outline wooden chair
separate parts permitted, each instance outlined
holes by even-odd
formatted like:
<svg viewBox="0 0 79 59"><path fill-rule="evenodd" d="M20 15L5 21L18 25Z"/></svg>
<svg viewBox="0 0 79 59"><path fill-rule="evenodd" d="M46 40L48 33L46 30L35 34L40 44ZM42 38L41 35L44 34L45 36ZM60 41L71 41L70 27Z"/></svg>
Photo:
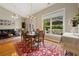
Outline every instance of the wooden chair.
<svg viewBox="0 0 79 59"><path fill-rule="evenodd" d="M38 34L38 38L39 42L43 42L42 43L45 48L44 39L45 35L44 31L40 31Z"/></svg>

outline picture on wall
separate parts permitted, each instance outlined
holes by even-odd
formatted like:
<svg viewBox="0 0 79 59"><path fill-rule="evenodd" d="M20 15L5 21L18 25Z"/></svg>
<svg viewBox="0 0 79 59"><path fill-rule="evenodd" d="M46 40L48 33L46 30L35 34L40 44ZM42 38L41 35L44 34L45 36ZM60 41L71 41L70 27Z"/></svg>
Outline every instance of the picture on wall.
<svg viewBox="0 0 79 59"><path fill-rule="evenodd" d="M0 19L0 25L13 25L14 23L14 21L12 20L4 20Z"/></svg>

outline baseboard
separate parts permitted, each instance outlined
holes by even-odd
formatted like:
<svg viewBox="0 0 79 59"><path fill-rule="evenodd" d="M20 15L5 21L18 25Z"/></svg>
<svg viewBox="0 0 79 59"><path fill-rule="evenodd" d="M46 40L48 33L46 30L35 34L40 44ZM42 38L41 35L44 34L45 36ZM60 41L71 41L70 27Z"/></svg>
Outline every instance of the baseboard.
<svg viewBox="0 0 79 59"><path fill-rule="evenodd" d="M59 42L47 39L45 39L45 40L55 43L59 43Z"/></svg>

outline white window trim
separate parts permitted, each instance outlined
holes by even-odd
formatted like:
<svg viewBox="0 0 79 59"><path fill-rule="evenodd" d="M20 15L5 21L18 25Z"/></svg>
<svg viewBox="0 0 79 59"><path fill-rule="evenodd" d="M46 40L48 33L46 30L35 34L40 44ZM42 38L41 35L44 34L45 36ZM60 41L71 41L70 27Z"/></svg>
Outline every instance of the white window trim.
<svg viewBox="0 0 79 59"><path fill-rule="evenodd" d="M65 8L60 8L62 9L59 9L55 11L47 13L43 15L42 16L42 29L44 29L44 25L43 27L44 23L44 20L46 15L55 13L60 11L64 11L63 18L63 33L65 33ZM48 34L46 32L46 35L54 35L60 36L60 35L48 33Z"/></svg>

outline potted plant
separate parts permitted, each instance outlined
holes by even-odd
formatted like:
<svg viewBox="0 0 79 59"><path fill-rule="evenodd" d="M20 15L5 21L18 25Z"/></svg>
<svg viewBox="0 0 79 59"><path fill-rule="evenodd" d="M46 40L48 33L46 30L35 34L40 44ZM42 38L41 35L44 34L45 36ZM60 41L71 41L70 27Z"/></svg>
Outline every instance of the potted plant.
<svg viewBox="0 0 79 59"><path fill-rule="evenodd" d="M73 26L77 26L79 23L79 14L75 15L75 16L72 20Z"/></svg>
<svg viewBox="0 0 79 59"><path fill-rule="evenodd" d="M77 16L76 14L74 18L73 16L72 23L73 31L76 31L77 27L79 28L79 24L78 26L79 22L79 14L77 14Z"/></svg>
<svg viewBox="0 0 79 59"><path fill-rule="evenodd" d="M79 24L78 23L77 20L72 20L72 26L75 27Z"/></svg>

